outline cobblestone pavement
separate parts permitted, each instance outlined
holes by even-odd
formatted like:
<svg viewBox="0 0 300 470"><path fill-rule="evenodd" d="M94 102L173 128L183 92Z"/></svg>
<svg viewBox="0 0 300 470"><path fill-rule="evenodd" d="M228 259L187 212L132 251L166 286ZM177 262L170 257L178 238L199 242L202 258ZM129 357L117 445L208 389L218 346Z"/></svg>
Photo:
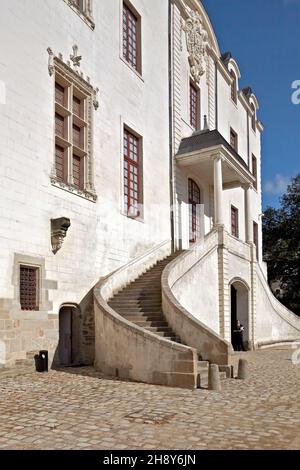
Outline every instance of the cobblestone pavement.
<svg viewBox="0 0 300 470"><path fill-rule="evenodd" d="M0 372L0 449L145 449L149 450L166 449L300 449L300 366L294 366L291 361L292 348L279 348L242 354L249 360L250 378L245 381L231 379L224 382L222 392L210 392L206 390L184 390L104 379L89 368L52 371L45 375L32 372L17 375L13 372Z"/></svg>

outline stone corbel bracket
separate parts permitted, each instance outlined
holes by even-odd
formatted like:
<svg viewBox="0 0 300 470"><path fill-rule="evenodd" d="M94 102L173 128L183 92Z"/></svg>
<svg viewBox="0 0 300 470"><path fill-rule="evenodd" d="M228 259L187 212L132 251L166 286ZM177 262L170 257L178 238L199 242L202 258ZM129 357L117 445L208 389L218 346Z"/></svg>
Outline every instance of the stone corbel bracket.
<svg viewBox="0 0 300 470"><path fill-rule="evenodd" d="M52 252L55 254L61 249L64 239L71 224L70 219L66 218L67 217L64 217L56 219L51 219L51 238Z"/></svg>

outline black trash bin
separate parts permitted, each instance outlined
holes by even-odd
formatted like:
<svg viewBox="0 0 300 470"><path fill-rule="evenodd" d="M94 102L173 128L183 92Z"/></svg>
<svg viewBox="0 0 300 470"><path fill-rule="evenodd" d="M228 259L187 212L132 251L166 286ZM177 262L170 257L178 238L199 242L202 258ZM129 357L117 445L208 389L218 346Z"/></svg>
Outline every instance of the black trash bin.
<svg viewBox="0 0 300 470"><path fill-rule="evenodd" d="M37 372L48 372L48 351L44 350L40 350L42 351L39 351L39 354L34 356L36 369Z"/></svg>

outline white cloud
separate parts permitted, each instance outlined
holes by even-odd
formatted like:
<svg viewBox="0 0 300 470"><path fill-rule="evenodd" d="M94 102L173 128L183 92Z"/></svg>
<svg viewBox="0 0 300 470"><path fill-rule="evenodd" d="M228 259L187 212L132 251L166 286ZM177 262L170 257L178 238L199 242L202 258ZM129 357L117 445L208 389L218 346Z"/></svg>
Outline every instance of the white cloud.
<svg viewBox="0 0 300 470"><path fill-rule="evenodd" d="M287 187L290 182L290 177L288 177L278 174L277 173L273 181L269 180L265 182L264 187L264 191L269 195L273 195L277 196L282 194L286 191Z"/></svg>

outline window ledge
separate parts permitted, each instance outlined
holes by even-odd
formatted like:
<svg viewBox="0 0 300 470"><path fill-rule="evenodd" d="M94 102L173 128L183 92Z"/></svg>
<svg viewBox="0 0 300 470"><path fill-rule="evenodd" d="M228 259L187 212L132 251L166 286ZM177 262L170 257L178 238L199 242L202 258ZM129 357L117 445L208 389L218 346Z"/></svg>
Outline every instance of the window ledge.
<svg viewBox="0 0 300 470"><path fill-rule="evenodd" d="M56 187L68 192L85 199L90 201L94 203L97 201L97 196L94 192L83 189L78 189L72 185L64 182L59 181L55 178L51 176L51 184Z"/></svg>
<svg viewBox="0 0 300 470"><path fill-rule="evenodd" d="M128 213L124 211L121 211L121 214L128 219L134 221L141 223L145 223L145 221L143 217L144 216L134 216L128 215Z"/></svg>
<svg viewBox="0 0 300 470"><path fill-rule="evenodd" d="M143 75L142 77L141 73L137 70L129 63L124 59L122 55L120 55L120 58L123 63L133 72L134 72L137 77L143 82L144 82Z"/></svg>
<svg viewBox="0 0 300 470"><path fill-rule="evenodd" d="M72 1L73 0L64 0L64 1L80 18L93 30L95 29L95 25L94 21L91 16L84 12L80 11Z"/></svg>

